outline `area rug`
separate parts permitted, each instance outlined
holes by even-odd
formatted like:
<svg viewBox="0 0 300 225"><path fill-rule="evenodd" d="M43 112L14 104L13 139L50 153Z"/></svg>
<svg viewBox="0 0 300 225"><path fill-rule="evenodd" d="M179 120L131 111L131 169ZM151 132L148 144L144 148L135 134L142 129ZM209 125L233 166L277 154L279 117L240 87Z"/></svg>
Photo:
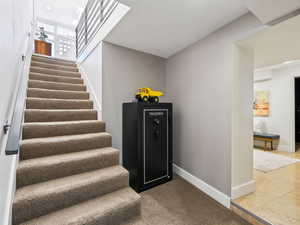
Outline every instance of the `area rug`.
<svg viewBox="0 0 300 225"><path fill-rule="evenodd" d="M262 150L255 150L254 148L254 168L265 173L290 165L295 163L300 162L300 160L284 156L275 154L270 152L260 151Z"/></svg>

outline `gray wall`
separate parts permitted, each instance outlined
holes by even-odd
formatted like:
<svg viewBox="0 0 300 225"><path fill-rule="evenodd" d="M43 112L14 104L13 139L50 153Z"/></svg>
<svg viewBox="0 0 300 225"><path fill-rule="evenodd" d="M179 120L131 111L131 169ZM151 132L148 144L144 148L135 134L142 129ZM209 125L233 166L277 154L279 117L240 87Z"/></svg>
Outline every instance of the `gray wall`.
<svg viewBox="0 0 300 225"><path fill-rule="evenodd" d="M194 44L181 52L170 58L167 62L166 90L168 99L174 103L174 163L205 182L229 196L231 193L231 142L233 92L234 56L234 42L242 39L246 37L252 32L256 31L261 25L255 17L250 14L247 14L234 22L203 39Z"/></svg>
<svg viewBox="0 0 300 225"><path fill-rule="evenodd" d="M119 149L122 149L122 103L134 101L134 96L138 88L146 86L159 90L165 91L165 69L166 63L165 59L144 53L118 46L109 43L103 42L103 56L103 68L102 72L103 80L103 99L102 103L103 109L103 119L107 125L107 131L111 133L113 137L113 146Z"/></svg>

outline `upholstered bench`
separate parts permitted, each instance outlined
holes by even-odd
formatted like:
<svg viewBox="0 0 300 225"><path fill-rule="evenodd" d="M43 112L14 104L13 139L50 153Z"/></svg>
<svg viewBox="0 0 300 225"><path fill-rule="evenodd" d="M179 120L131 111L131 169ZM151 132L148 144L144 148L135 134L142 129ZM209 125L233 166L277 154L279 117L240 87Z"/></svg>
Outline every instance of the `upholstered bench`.
<svg viewBox="0 0 300 225"><path fill-rule="evenodd" d="M280 139L280 135L272 134L268 133L254 132L254 140L260 141L264 141L265 142L265 146L264 150L267 150L267 143L270 143L271 147L271 150L274 150L273 146L273 142Z"/></svg>

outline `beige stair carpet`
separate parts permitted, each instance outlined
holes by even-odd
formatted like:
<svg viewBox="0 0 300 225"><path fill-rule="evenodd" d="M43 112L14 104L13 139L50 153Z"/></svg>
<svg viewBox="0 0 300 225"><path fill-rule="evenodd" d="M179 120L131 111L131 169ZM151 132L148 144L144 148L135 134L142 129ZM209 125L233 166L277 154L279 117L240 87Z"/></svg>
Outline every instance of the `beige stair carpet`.
<svg viewBox="0 0 300 225"><path fill-rule="evenodd" d="M29 78L22 138L20 150L20 160L16 175L16 184L17 188L13 204L12 219L12 225L118 225L139 217L141 212L140 197L128 185L128 172L119 163L119 150L112 148L112 136L105 132L105 122L97 120L97 112L86 91L86 87L75 63L70 61L49 58L33 55Z"/></svg>

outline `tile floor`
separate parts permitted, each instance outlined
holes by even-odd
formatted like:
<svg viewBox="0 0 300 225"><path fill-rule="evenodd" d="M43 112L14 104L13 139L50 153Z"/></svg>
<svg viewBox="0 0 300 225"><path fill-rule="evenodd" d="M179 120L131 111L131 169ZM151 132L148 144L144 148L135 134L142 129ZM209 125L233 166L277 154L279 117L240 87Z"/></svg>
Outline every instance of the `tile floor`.
<svg viewBox="0 0 300 225"><path fill-rule="evenodd" d="M254 170L254 178L256 181L256 192L240 198L234 201L249 211L259 216L274 225L300 225L300 163L296 163L283 168L266 173ZM276 151L274 153L300 159L300 152L299 150L295 153L288 153Z"/></svg>

